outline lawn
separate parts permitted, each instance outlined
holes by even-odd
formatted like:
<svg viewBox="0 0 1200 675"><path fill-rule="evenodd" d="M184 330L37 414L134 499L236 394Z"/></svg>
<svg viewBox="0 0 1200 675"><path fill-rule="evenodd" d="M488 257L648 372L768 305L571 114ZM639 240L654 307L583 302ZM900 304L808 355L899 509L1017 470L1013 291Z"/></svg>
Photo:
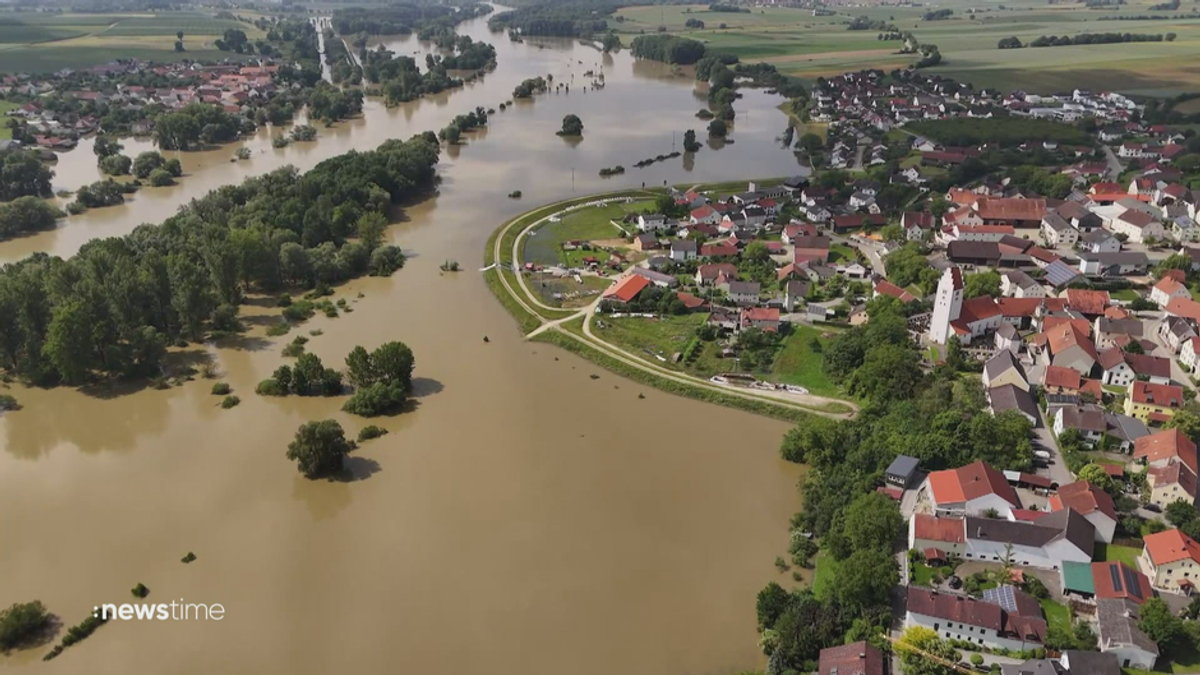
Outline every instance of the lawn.
<svg viewBox="0 0 1200 675"><path fill-rule="evenodd" d="M1096 560L1105 562L1112 561L1120 561L1138 570L1137 559L1141 553L1141 549L1133 547L1097 542L1094 556Z"/></svg>
<svg viewBox="0 0 1200 675"><path fill-rule="evenodd" d="M824 331L813 327L798 324L793 327L792 334L787 337L772 366L770 378L774 381L806 387L813 394L824 396L837 396L841 394L840 390L823 371L821 354L812 350L812 341L815 337L823 346L827 341L822 335Z"/></svg>
<svg viewBox="0 0 1200 675"><path fill-rule="evenodd" d="M652 360L664 360L669 362L672 355L678 352L682 352L694 335L697 327L703 325L707 318L707 314L699 313L653 319L637 317L614 318L608 317L599 318L605 326L602 330L593 323L593 332L602 339L639 356L645 357L649 355Z"/></svg>
<svg viewBox="0 0 1200 675"><path fill-rule="evenodd" d="M1046 618L1047 623L1050 628L1057 626L1067 634L1071 633L1071 615L1068 607L1049 599L1042 599L1040 603Z"/></svg>
<svg viewBox="0 0 1200 675"><path fill-rule="evenodd" d="M856 254L854 249L849 246L841 244L834 244L830 246L830 256L829 263L835 263L840 262L851 263L856 260Z"/></svg>
<svg viewBox="0 0 1200 675"><path fill-rule="evenodd" d="M589 250L584 250L579 249L570 251L561 251L561 259L564 265L573 268L580 268L584 266L583 260L586 258L595 258L602 266L612 256L606 251L597 249Z"/></svg>
<svg viewBox="0 0 1200 675"><path fill-rule="evenodd" d="M1137 292L1130 288L1125 288L1109 292L1111 297L1116 300L1130 302L1141 296Z"/></svg>
<svg viewBox="0 0 1200 675"><path fill-rule="evenodd" d="M940 575L939 569L931 567L923 563L917 563L911 567L911 584L928 588L932 588L933 584L932 578L936 575Z"/></svg>
<svg viewBox="0 0 1200 675"><path fill-rule="evenodd" d="M813 592L819 598L823 598L833 582L840 564L828 551L823 550L818 553L816 560L815 576L813 583Z"/></svg>

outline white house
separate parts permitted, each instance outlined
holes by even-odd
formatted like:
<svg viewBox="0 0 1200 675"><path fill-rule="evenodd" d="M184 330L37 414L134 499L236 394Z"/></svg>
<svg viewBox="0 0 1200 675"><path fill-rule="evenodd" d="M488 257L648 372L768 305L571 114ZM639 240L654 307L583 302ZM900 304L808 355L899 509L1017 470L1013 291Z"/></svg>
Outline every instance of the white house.
<svg viewBox="0 0 1200 675"><path fill-rule="evenodd" d="M670 228L670 221L662 214L642 214L638 216L638 227L641 232L656 232Z"/></svg>
<svg viewBox="0 0 1200 675"><path fill-rule="evenodd" d="M1030 616L1033 607L1039 604L1031 599L1032 605L1024 612L1021 606L1029 603L1015 603L1011 611L995 603L966 596L909 586L907 590L906 625L926 627L936 632L939 638L969 642L985 647L1021 651L1042 648L1047 624L1040 616Z"/></svg>
<svg viewBox="0 0 1200 675"><path fill-rule="evenodd" d="M1097 600L1098 635L1100 652L1114 655L1122 666L1148 670L1153 669L1160 653L1156 644L1138 628L1140 605L1126 598L1102 598Z"/></svg>
<svg viewBox="0 0 1200 675"><path fill-rule="evenodd" d="M696 260L698 251L698 245L696 241L683 239L685 240L673 240L671 243L670 256L671 260L678 262L683 262L689 260Z"/></svg>
<svg viewBox="0 0 1200 675"><path fill-rule="evenodd" d="M1110 225L1114 233L1126 235L1128 242L1142 243L1151 238L1162 240L1165 235L1165 231L1159 219L1153 215L1144 211L1135 209L1128 209L1111 221Z"/></svg>
<svg viewBox="0 0 1200 675"><path fill-rule="evenodd" d="M1095 541L1111 543L1119 517L1112 497L1102 490L1084 480L1059 487L1058 492L1049 498L1050 511L1055 512L1071 509L1083 516L1095 528ZM1101 417L1103 421L1103 411L1100 410Z"/></svg>
<svg viewBox="0 0 1200 675"><path fill-rule="evenodd" d="M935 514L946 515L979 514L993 510L1005 515L1015 508L1020 508L1020 501L1002 473L979 461L956 469L931 472L922 490L927 490L929 502L933 505Z"/></svg>
<svg viewBox="0 0 1200 675"><path fill-rule="evenodd" d="M1043 516L1032 522L965 516L966 548L963 558L967 560L999 562L1004 559L1011 547L1012 561L1018 565L1057 570L1063 561L1091 562L1095 543L1095 527L1082 516L1070 508Z"/></svg>
<svg viewBox="0 0 1200 675"><path fill-rule="evenodd" d="M1150 300L1164 309L1169 304L1171 299L1178 297L1190 299L1191 296L1189 291L1185 285L1174 279L1169 277L1164 277L1157 282L1152 288L1150 295Z"/></svg>

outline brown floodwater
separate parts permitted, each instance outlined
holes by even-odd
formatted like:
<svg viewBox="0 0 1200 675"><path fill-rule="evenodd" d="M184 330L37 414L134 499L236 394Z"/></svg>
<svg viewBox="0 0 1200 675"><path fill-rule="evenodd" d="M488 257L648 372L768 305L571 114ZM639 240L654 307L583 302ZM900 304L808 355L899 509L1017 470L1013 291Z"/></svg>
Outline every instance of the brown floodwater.
<svg viewBox="0 0 1200 675"><path fill-rule="evenodd" d="M339 412L343 399L261 398L252 388L285 360L279 350L292 337L264 338L270 308L246 306L250 333L231 342L192 348L185 358L212 358L243 403L223 411L204 380L165 390L11 390L26 407L0 416L0 606L37 598L69 626L103 602L130 602L129 588L140 582L152 589L147 602L221 602L227 615L221 622L112 622L50 663L40 661L48 646L0 656L0 671L60 673L494 673L498 675L728 673L761 663L754 630L754 593L778 574L771 562L785 547L787 518L798 508L797 468L777 458L783 423L671 396L617 377L553 347L525 342L476 271L486 239L502 220L537 204L571 196L577 194L625 187L795 173L798 162L773 140L786 123L775 96L750 91L739 104L732 144L636 170L634 161L671 150L671 133L706 126L693 115L704 103L689 75L567 41L511 43L504 35L489 36L481 19L464 29L497 45L498 70L461 90L390 109L372 100L363 118L321 130L318 141L272 150L267 130L245 142L254 158L230 164L235 147L180 155L187 174L178 187L142 190L129 204L69 218L56 230L0 244L0 261L41 251L70 256L90 239L126 234L141 222L158 222L209 189L291 163L304 170L331 156L444 125L476 105L497 106L522 79L540 74L574 82L571 94L546 94L493 117L490 127L443 154L439 195L410 208L390 236L413 256L391 279L360 279L336 290L355 310L336 319L316 317L293 335L321 329L308 348L336 367L352 347L403 339L417 354L416 406L412 412L372 421L391 431L353 453L354 482L307 482L283 456L297 426L310 419L337 418L352 437L368 421ZM73 188L99 178L87 143L58 161L56 187ZM570 143L554 135L566 113L577 113L586 124L583 142ZM602 66L606 88L582 93L583 71ZM459 260L468 270L452 276L438 272L443 259ZM625 164L624 177L599 179L600 167ZM388 41L402 53L422 49L414 39ZM188 566L178 560L189 550L199 558ZM150 147L126 141L127 153Z"/></svg>

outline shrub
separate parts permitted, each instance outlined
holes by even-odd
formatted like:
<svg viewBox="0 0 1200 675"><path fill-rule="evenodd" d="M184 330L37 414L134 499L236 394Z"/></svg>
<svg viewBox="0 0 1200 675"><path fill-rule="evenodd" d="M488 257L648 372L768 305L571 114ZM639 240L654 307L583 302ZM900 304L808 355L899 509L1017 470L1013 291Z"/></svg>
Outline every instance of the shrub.
<svg viewBox="0 0 1200 675"><path fill-rule="evenodd" d="M21 407L16 398L10 395L4 394L0 394L0 412L5 411L12 411L19 410Z"/></svg>
<svg viewBox="0 0 1200 675"><path fill-rule="evenodd" d="M259 382L256 388L256 393L260 395L269 396L286 396L288 392L286 388L274 378L268 378Z"/></svg>
<svg viewBox="0 0 1200 675"><path fill-rule="evenodd" d="M161 169L156 169L150 174L148 179L149 183L152 187L158 187L169 186L175 184L175 179L166 169L160 168Z"/></svg>
<svg viewBox="0 0 1200 675"><path fill-rule="evenodd" d="M975 653L970 656L970 661L973 665L978 666L982 665L984 660L983 656L979 653Z"/></svg>
<svg viewBox="0 0 1200 675"><path fill-rule="evenodd" d="M224 409L229 409L235 407L240 403L240 399L236 396L231 395L225 397L220 406Z"/></svg>
<svg viewBox="0 0 1200 675"><path fill-rule="evenodd" d="M266 332L267 336L272 337L280 336L288 333L292 326L286 321L280 321L269 326Z"/></svg>
<svg viewBox="0 0 1200 675"><path fill-rule="evenodd" d="M197 557L194 553L189 551L180 561L187 564L197 559Z"/></svg>
<svg viewBox="0 0 1200 675"><path fill-rule="evenodd" d="M224 396L230 394L232 390L231 386L227 383L223 382L219 382L214 384L211 391L212 395Z"/></svg>
<svg viewBox="0 0 1200 675"><path fill-rule="evenodd" d="M371 254L367 272L372 276L389 276L404 266L406 259L401 249L393 245L385 245L375 249Z"/></svg>
<svg viewBox="0 0 1200 675"><path fill-rule="evenodd" d="M366 417L373 417L393 411L402 405L406 401L406 396L402 388L397 384L387 384L378 382L359 389L344 405L342 409L346 412Z"/></svg>
<svg viewBox="0 0 1200 675"><path fill-rule="evenodd" d="M386 435L388 431L381 427L374 425L370 425L361 429L357 438L359 442L370 440Z"/></svg>
<svg viewBox="0 0 1200 675"><path fill-rule="evenodd" d="M138 583L131 591L133 596L139 598L143 598L147 597L149 593L149 589L142 583Z"/></svg>

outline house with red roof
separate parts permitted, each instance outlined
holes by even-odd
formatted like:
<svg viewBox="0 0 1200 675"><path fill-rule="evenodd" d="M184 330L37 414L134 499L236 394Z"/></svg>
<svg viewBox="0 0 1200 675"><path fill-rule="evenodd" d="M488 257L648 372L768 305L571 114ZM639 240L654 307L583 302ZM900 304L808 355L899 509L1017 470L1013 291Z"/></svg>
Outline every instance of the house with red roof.
<svg viewBox="0 0 1200 675"><path fill-rule="evenodd" d="M873 288L875 298L882 295L896 298L904 303L914 302L918 299L906 290L880 277L875 280Z"/></svg>
<svg viewBox="0 0 1200 675"><path fill-rule="evenodd" d="M822 649L819 655L819 675L885 675L887 660L881 651L864 641Z"/></svg>
<svg viewBox="0 0 1200 675"><path fill-rule="evenodd" d="M1094 594L1096 600L1107 599L1125 599L1140 605L1154 595L1151 582L1145 574L1119 561L1095 562L1091 566Z"/></svg>
<svg viewBox="0 0 1200 675"><path fill-rule="evenodd" d="M1173 416L1184 404L1184 392L1181 386L1157 384L1135 380L1130 385L1124 404L1125 414L1148 423L1164 423L1170 420Z"/></svg>
<svg viewBox="0 0 1200 675"><path fill-rule="evenodd" d="M1191 299L1191 295L1185 284L1173 278L1164 276L1152 288L1150 296L1150 300L1163 308L1167 307L1171 300L1177 298L1184 298Z"/></svg>
<svg viewBox="0 0 1200 675"><path fill-rule="evenodd" d="M1145 536L1143 551L1138 559L1139 568L1148 577L1155 588L1175 593L1191 593L1200 574L1200 545L1177 528Z"/></svg>
<svg viewBox="0 0 1200 675"><path fill-rule="evenodd" d="M1049 498L1050 511L1055 512L1070 508L1079 513L1095 527L1095 541L1111 543L1119 517L1112 497L1102 490L1084 480L1059 487L1058 492Z"/></svg>
<svg viewBox="0 0 1200 675"><path fill-rule="evenodd" d="M624 304L630 302L643 290L652 283L646 276L631 273L623 277L603 292L601 296L603 299Z"/></svg>
<svg viewBox="0 0 1200 675"><path fill-rule="evenodd" d="M924 491L936 514L947 515L980 514L993 509L1003 515L1022 504L1002 473L983 462L979 461L960 468L933 472L929 474Z"/></svg>

